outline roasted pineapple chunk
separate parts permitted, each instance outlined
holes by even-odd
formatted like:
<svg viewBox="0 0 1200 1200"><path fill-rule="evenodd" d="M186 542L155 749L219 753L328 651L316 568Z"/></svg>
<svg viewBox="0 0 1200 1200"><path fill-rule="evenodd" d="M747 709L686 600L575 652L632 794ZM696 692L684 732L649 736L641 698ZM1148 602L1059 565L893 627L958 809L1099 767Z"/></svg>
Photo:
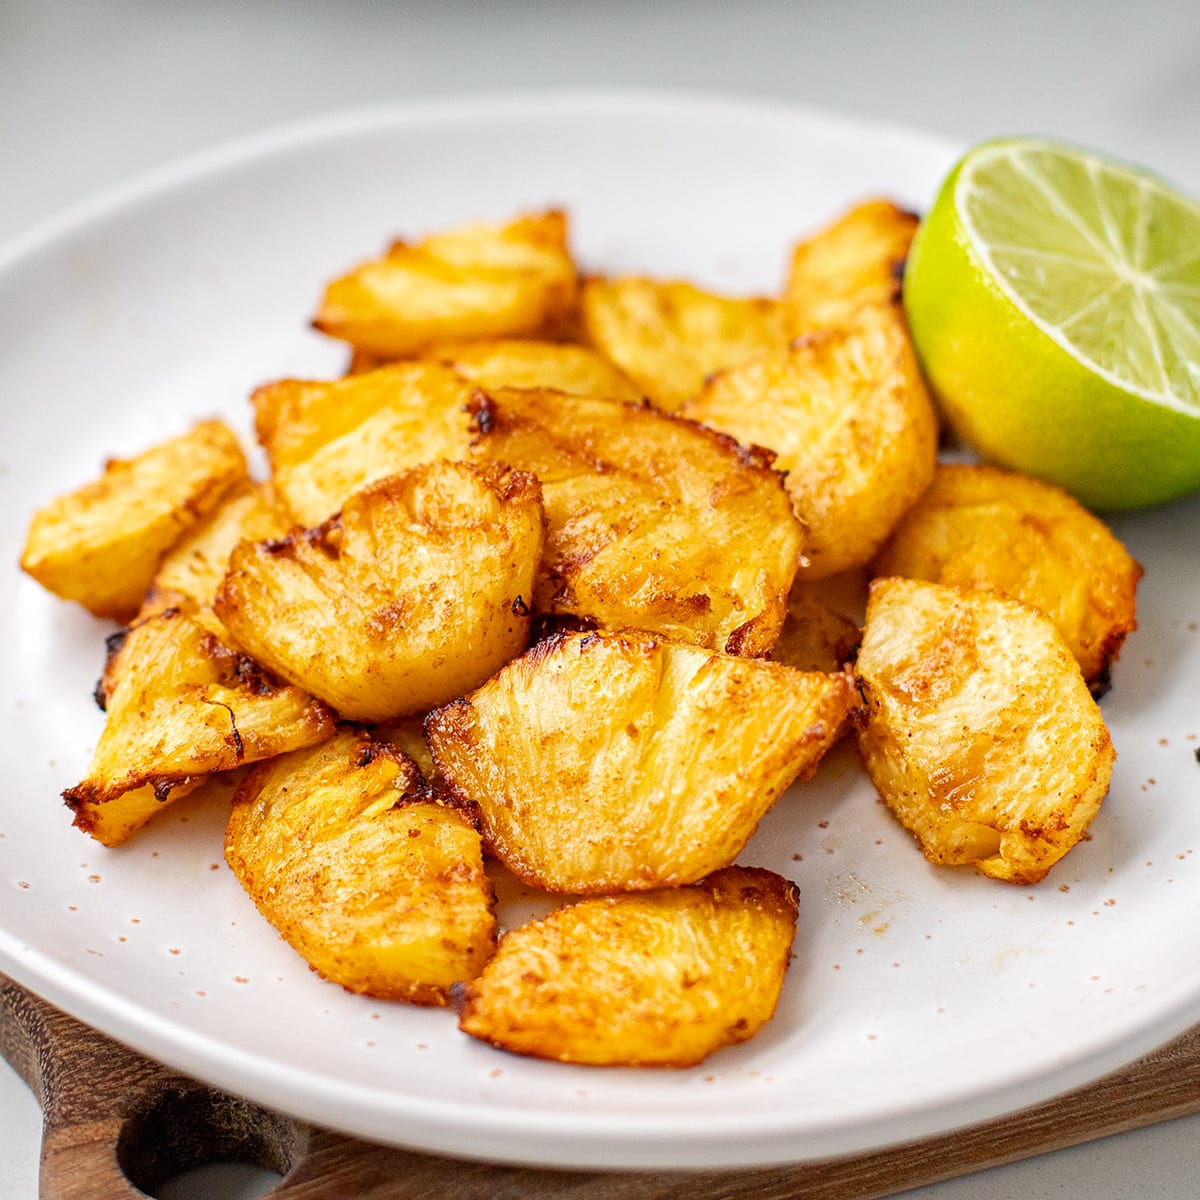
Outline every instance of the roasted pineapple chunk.
<svg viewBox="0 0 1200 1200"><path fill-rule="evenodd" d="M708 375L765 353L781 351L787 344L786 312L780 302L770 298L733 298L707 292L686 282L664 282L634 277L618 279L590 278L583 288L582 314L586 338L629 377L658 408L674 412L699 391Z"/></svg>
<svg viewBox="0 0 1200 1200"><path fill-rule="evenodd" d="M538 482L530 475L498 465L442 462L426 465L376 483L353 496L336 518L313 530L297 530L281 542L243 543L235 550L215 604L216 612L241 647L270 669L327 701L345 718L376 723L427 710L473 688L526 647L533 587L543 540L543 513Z"/></svg>
<svg viewBox="0 0 1200 1200"><path fill-rule="evenodd" d="M256 484L246 481L234 489L219 508L181 540L163 559L155 576L153 586L157 589L184 595L200 606L211 606L226 571L231 552L241 540L265 540L284 536L289 528L270 484Z"/></svg>
<svg viewBox="0 0 1200 1200"><path fill-rule="evenodd" d="M1106 691L1111 667L1127 634L1136 628L1136 590L1142 571L1105 524L1064 492L1050 484L988 466L951 464L939 466L931 487L909 511L876 562L876 574L908 577L961 586L991 588L1041 609L1053 620L1077 659L1094 695Z"/></svg>
<svg viewBox="0 0 1200 1200"><path fill-rule="evenodd" d="M333 732L333 718L326 706L298 688L279 685L242 654L235 652L178 609L166 609L142 620L110 641L110 655L97 694L108 714L86 778L63 795L75 813L75 824L109 846L123 841L166 803L203 777L327 739Z"/></svg>
<svg viewBox="0 0 1200 1200"><path fill-rule="evenodd" d="M284 536L290 524L270 484L254 484L247 480L235 488L217 510L185 536L163 559L139 611L139 619L171 607L183 607L189 616L225 642L230 636L211 608L225 574L232 551L241 540L266 540Z"/></svg>
<svg viewBox="0 0 1200 1200"><path fill-rule="evenodd" d="M837 672L849 661L860 640L860 631L855 622L839 612L813 591L800 584L794 586L788 602L788 614L779 640L770 655L771 659L803 671Z"/></svg>
<svg viewBox="0 0 1200 1200"><path fill-rule="evenodd" d="M148 784L132 789L105 803L73 799L69 793L63 793L75 815L73 824L101 844L111 848L121 845L171 803L194 792L204 784L212 781L213 776L205 776L199 779L183 781L166 788Z"/></svg>
<svg viewBox="0 0 1200 1200"><path fill-rule="evenodd" d="M642 628L718 650L754 655L767 653L776 640L785 616L787 594L795 573L803 534L769 456L690 422L645 407L542 390L500 390L474 399L475 453L532 472L541 480L548 519L547 546L534 600L539 611L590 619L607 628Z"/></svg>
<svg viewBox="0 0 1200 1200"><path fill-rule="evenodd" d="M777 454L776 465L787 472L786 484L798 516L808 528L802 577L815 578L865 564L873 557L899 520L933 479L937 451L937 418L920 373L899 307L862 309L847 326L799 339L786 354L758 360L716 375L694 401L685 406L684 415L729 433L743 443L767 447Z"/></svg>
<svg viewBox="0 0 1200 1200"><path fill-rule="evenodd" d="M416 763L427 783L436 784L438 780L437 770L423 732L424 719L427 714L416 715L375 727L372 732L376 740L387 742L395 749L409 756Z"/></svg>
<svg viewBox="0 0 1200 1200"><path fill-rule="evenodd" d="M1052 622L1039 610L991 592L891 577L872 584L864 638L856 664L868 714L858 736L864 760L878 792L934 864L971 864L990 877L1023 885L1037 883L1082 836L1107 790L1114 760L1111 738L1073 657Z"/></svg>
<svg viewBox="0 0 1200 1200"><path fill-rule="evenodd" d="M377 480L418 465L440 459L459 460L467 457L472 429L465 408L475 388L461 376L438 363L405 363L340 380L324 381L281 380L258 389L253 395L258 437L268 456L278 492L297 522L311 527L327 519L357 490Z"/></svg>
<svg viewBox="0 0 1200 1200"><path fill-rule="evenodd" d="M327 286L314 326L369 353L390 359L416 355L440 340L553 335L571 317L578 295L577 273L567 246L567 218L561 211L522 216L505 224L473 224L432 235L416 243L395 242L384 257L364 263Z"/></svg>
<svg viewBox="0 0 1200 1200"><path fill-rule="evenodd" d="M486 844L520 879L550 891L583 894L687 884L731 863L780 794L798 777L810 775L851 709L852 688L846 675L805 674L777 664L716 653L639 634L594 632L550 637L498 673L473 694L431 713L425 733L444 781L459 800L477 806Z"/></svg>
<svg viewBox="0 0 1200 1200"><path fill-rule="evenodd" d="M478 833L461 814L427 799L416 763L401 752L360 732L344 731L323 746L286 755L251 771L237 791L227 829L225 859L264 917L317 972L353 992L429 1005L445 1005L450 987L475 976L494 950L495 938L492 889L484 870Z"/></svg>
<svg viewBox="0 0 1200 1200"><path fill-rule="evenodd" d="M482 974L469 985L459 1027L469 1034L513 1053L582 1064L675 1067L693 1066L721 1047L747 1040L773 1015L788 964L797 915L797 892L794 884L767 870L735 868L719 871L696 886L580 901L506 934Z"/></svg>
<svg viewBox="0 0 1200 1200"><path fill-rule="evenodd" d="M886 306L898 295L901 273L920 218L885 199L874 199L857 205L815 236L794 247L785 293L793 331L799 334L842 325L864 306Z"/></svg>
<svg viewBox="0 0 1200 1200"><path fill-rule="evenodd" d="M441 363L485 390L496 388L547 388L573 394L631 401L642 399L639 389L606 358L586 346L524 339L498 339L437 345L423 356Z"/></svg>
<svg viewBox="0 0 1200 1200"><path fill-rule="evenodd" d="M22 568L55 595L78 602L95 615L128 622L137 612L162 557L181 536L212 512L231 489L248 478L246 460L234 434L220 421L199 422L190 432L155 446L132 459L108 461L103 476L76 491L56 499L34 515L21 561Z"/></svg>

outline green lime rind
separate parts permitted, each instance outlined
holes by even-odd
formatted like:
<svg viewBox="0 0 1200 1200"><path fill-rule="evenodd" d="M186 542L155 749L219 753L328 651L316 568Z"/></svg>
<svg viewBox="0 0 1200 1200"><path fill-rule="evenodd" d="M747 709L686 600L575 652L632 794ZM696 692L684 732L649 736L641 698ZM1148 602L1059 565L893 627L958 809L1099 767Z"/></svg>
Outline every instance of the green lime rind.
<svg viewBox="0 0 1200 1200"><path fill-rule="evenodd" d="M1200 488L1200 412L1150 399L1067 349L1014 300L975 245L958 210L956 191L965 163L983 148L1023 141L1006 138L971 150L949 174L913 242L905 272L904 302L917 354L945 417L958 436L986 460L1057 483L1095 510L1112 511L1160 504Z"/></svg>
<svg viewBox="0 0 1200 1200"><path fill-rule="evenodd" d="M975 149L959 175L954 200L974 245L1003 291L1053 338L1113 382L1145 397L1188 412L1200 411L1200 206L1148 172L1089 151L1036 139L998 140Z"/></svg>

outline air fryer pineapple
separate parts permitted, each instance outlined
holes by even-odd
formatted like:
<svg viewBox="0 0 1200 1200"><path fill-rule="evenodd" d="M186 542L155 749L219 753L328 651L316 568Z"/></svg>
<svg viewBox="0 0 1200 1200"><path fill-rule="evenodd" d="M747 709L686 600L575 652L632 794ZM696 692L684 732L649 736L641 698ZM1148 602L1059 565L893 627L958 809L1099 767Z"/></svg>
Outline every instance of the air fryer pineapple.
<svg viewBox="0 0 1200 1200"><path fill-rule="evenodd" d="M214 599L226 572L231 552L241 540L264 540L284 537L290 524L270 484L253 484L248 480L233 489L217 510L186 535L162 560L139 613L139 618L167 608L183 606L192 618L224 641L230 636L212 610Z"/></svg>
<svg viewBox="0 0 1200 1200"><path fill-rule="evenodd" d="M532 472L542 483L548 521L547 546L534 598L538 611L589 619L606 628L642 628L714 649L752 655L767 653L776 641L786 613L786 599L796 568L803 534L769 455L687 421L645 407L542 390L499 390L474 400L476 454Z"/></svg>
<svg viewBox="0 0 1200 1200"><path fill-rule="evenodd" d="M684 415L727 432L744 443L768 447L777 454L776 466L787 473L786 484L797 514L807 528L803 577L816 578L866 564L933 478L938 442L937 417L919 371L899 306L863 309L847 325L797 340L785 355L761 359L716 375L694 401L685 406Z"/></svg>
<svg viewBox="0 0 1200 1200"><path fill-rule="evenodd" d="M568 393L634 401L642 399L641 391L606 358L586 346L524 339L499 339L443 344L431 348L422 357L441 363L485 390L496 388L548 388Z"/></svg>
<svg viewBox="0 0 1200 1200"><path fill-rule="evenodd" d="M528 638L530 605L543 539L543 513L539 485L532 476L494 464L432 463L380 481L354 495L336 518L313 530L296 530L281 542L243 543L235 550L215 604L216 613L242 648L276 673L327 701L345 718L376 723L423 712L476 686L524 649Z"/></svg>
<svg viewBox="0 0 1200 1200"><path fill-rule="evenodd" d="M128 622L137 612L162 556L186 533L213 511L232 488L248 480L246 460L234 434L222 422L211 420L198 423L191 431L149 449L129 460L109 460L102 477L56 499L35 513L21 560L22 567L44 587L64 599L77 601L95 615Z"/></svg>
<svg viewBox="0 0 1200 1200"><path fill-rule="evenodd" d="M779 301L768 298L732 298L711 293L684 282L665 282L642 278L602 279L588 279L583 290L582 313L587 339L629 377L656 406L672 413L698 392L709 374L764 354L781 351L788 343L787 313Z"/></svg>
<svg viewBox="0 0 1200 1200"><path fill-rule="evenodd" d="M472 224L437 233L415 243L395 242L383 257L364 263L328 285L313 325L329 335L347 341L357 349L386 358L415 356L437 342L452 339L554 336L565 326L577 305L578 277L567 246L567 216L553 210L517 218L504 224Z"/></svg>
<svg viewBox="0 0 1200 1200"><path fill-rule="evenodd" d="M472 429L465 408L475 388L466 379L439 363L404 363L339 380L326 381L280 380L257 389L253 395L258 438L266 451L278 492L297 522L312 527L334 514L354 492L384 477L439 459L459 460L467 457Z"/></svg>
<svg viewBox="0 0 1200 1200"><path fill-rule="evenodd" d="M780 794L797 778L809 776L838 733L856 697L847 676L806 673L766 661L728 656L642 634L597 633L552 636L506 667L473 694L437 710L426 721L426 735L443 778L456 798L477 808L488 848L522 879L550 891L582 894L688 884L732 862Z"/></svg>
<svg viewBox="0 0 1200 1200"><path fill-rule="evenodd" d="M876 573L922 579L953 585L991 588L1037 607L1051 617L1078 660L1086 680L1096 695L1106 690L1111 667L1127 634L1136 628L1136 587L1142 571L1105 524L1064 492L1050 484L988 466L947 464L939 466L933 484L905 517L876 562Z"/></svg>
<svg viewBox="0 0 1200 1200"><path fill-rule="evenodd" d="M1109 734L1071 652L1048 617L1036 609L992 592L890 577L873 583L857 668L868 714L858 736L862 755L877 791L935 864L971 864L990 877L1023 885L1035 884L1082 837L1107 790L1115 756Z"/></svg>
<svg viewBox="0 0 1200 1200"><path fill-rule="evenodd" d="M484 871L478 833L461 814L428 799L418 766L400 750L348 729L323 746L283 756L250 772L236 793L226 835L226 859L262 914L318 973L351 991L427 1005L446 1005L450 987L476 976L496 945L492 888Z"/></svg>
<svg viewBox="0 0 1200 1200"><path fill-rule="evenodd" d="M793 249L786 289L786 300L793 332L801 334L842 325L864 306L885 306L898 297L903 266L919 222L917 215L903 210L890 201L879 199L860 203L839 217L835 222Z"/></svg>
<svg viewBox="0 0 1200 1200"><path fill-rule="evenodd" d="M794 586L788 602L788 614L780 638L770 653L771 660L805 671L837 672L849 662L860 641L859 626L801 583Z"/></svg>
<svg viewBox="0 0 1200 1200"><path fill-rule="evenodd" d="M695 886L580 901L506 934L482 974L469 985L459 1026L468 1034L511 1052L559 1061L597 1065L688 1067L722 1047L747 1040L773 1015L788 963L797 915L797 890L790 882L766 870L732 868L716 873Z"/></svg>
<svg viewBox="0 0 1200 1200"><path fill-rule="evenodd" d="M179 609L167 609L144 618L111 642L112 648L97 695L108 715L85 780L63 794L75 814L75 824L109 846L124 841L168 801L205 776L323 741L333 734L333 719L326 706L298 688L279 685L243 655L231 649Z"/></svg>
<svg viewBox="0 0 1200 1200"><path fill-rule="evenodd" d="M391 250L328 284L314 325L351 347L347 378L269 382L251 398L271 478L255 484L232 432L215 420L126 462L35 514L21 566L53 592L133 625L113 638L97 697L108 716L85 780L63 793L80 829L114 847L185 792L233 786L221 773L247 764L226 829L226 860L264 917L320 975L356 993L440 1007L463 987L462 1031L511 1052L573 1063L685 1067L750 1036L774 1013L795 933L797 888L771 871L732 866L773 804L853 725L874 787L934 863L970 865L997 879L1033 885L1083 836L1107 789L1115 755L1072 648L1096 691L1131 628L1139 569L1098 522L1051 488L984 468L936 468L937 424L898 305L900 274L917 219L886 201L867 201L794 249L784 295L734 299L682 282L594 277L581 288L561 211L455 228ZM500 939L486 851L528 885L578 900Z"/></svg>

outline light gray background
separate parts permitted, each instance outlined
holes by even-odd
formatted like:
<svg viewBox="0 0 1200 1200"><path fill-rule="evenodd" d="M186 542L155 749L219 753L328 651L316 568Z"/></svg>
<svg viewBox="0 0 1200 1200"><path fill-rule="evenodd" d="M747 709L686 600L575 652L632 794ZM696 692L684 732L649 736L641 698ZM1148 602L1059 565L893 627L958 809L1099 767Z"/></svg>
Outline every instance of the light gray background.
<svg viewBox="0 0 1200 1200"><path fill-rule="evenodd" d="M841 0L712 2L480 0L393 4L348 0L0 0L0 242L130 174L241 133L328 109L416 97L550 86L635 84L726 93L818 106L933 130L965 142L1004 132L1049 132L1136 159L1200 194L1200 5L1193 0L976 2L972 0ZM1192 1200L1200 1193L1200 1116L908 1193L919 1200L1114 1200L1135 1197ZM40 1114L18 1079L0 1063L0 1200L32 1200L35 1194ZM224 1200L256 1194L254 1184L225 1173L174 1190L173 1200Z"/></svg>

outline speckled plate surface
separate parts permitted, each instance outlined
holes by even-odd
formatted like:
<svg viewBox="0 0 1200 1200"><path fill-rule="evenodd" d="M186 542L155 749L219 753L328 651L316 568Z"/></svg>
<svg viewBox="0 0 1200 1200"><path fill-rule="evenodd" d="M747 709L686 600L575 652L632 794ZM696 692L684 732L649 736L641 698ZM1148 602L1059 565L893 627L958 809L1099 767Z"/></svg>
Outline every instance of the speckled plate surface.
<svg viewBox="0 0 1200 1200"><path fill-rule="evenodd" d="M199 158L103 198L0 252L0 533L6 567L0 587L7 650L0 667L7 767L0 807L0 967L72 1013L160 1059L250 1097L352 1133L452 1154L575 1166L733 1165L817 1158L918 1137L1041 1099L1118 1065L1200 1018L1200 765L1194 755L1200 730L1200 502L1119 519L1116 530L1146 567L1139 617L1103 706L1120 756L1111 792L1086 841L1039 888L1009 888L969 873L931 869L878 803L848 747L833 753L814 781L784 796L742 858L794 877L803 892L795 956L777 1017L758 1038L687 1072L584 1070L508 1057L459 1035L452 1015L353 998L315 978L260 919L221 861L223 798L180 801L125 848L108 852L71 828L57 793L80 778L103 720L90 701L108 628L44 593L14 568L31 509L94 474L105 456L132 452L206 414L222 414L249 433L248 391L272 376L339 373L345 356L306 327L324 280L401 233L558 202L573 212L577 255L586 268L684 275L727 290L776 288L790 243L854 199L880 191L924 207L954 153L928 137L806 112L655 94L587 94L481 99L324 119Z"/></svg>

